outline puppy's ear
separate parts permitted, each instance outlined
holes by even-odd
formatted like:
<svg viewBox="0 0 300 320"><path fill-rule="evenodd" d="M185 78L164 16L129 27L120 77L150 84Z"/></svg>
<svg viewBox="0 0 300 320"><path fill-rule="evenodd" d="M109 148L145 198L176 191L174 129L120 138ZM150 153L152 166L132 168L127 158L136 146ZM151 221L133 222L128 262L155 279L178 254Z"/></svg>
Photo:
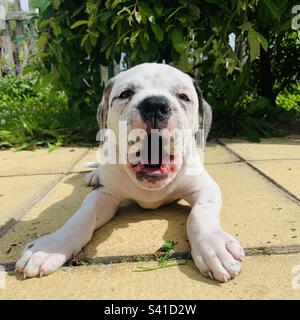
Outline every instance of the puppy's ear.
<svg viewBox="0 0 300 320"><path fill-rule="evenodd" d="M205 142L206 140L211 127L212 119L212 110L210 105L203 99L202 92L196 80L194 80L194 85L198 96L199 104L199 128L202 132L204 136Z"/></svg>
<svg viewBox="0 0 300 320"><path fill-rule="evenodd" d="M109 97L113 86L115 81L115 77L111 79L110 79L105 88L103 92L102 100L101 101L98 107L97 112L97 120L99 127L100 130L107 128L107 118L109 106Z"/></svg>

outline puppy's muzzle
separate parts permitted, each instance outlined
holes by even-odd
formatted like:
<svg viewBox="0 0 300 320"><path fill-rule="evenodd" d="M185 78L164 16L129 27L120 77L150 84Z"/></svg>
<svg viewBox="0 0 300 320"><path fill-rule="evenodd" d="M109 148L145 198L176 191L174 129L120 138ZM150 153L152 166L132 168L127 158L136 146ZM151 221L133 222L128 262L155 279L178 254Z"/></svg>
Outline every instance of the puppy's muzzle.
<svg viewBox="0 0 300 320"><path fill-rule="evenodd" d="M163 96L150 96L142 100L138 107L143 121L146 123L149 129L162 129L166 127L169 119L171 115L171 109L170 104L167 98Z"/></svg>

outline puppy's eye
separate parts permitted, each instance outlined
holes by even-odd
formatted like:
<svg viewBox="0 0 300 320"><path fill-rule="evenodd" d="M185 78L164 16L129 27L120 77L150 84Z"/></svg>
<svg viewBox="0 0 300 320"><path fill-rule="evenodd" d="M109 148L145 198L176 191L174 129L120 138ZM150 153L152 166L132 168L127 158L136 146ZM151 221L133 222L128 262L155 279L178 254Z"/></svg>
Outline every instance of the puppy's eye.
<svg viewBox="0 0 300 320"><path fill-rule="evenodd" d="M178 98L184 101L189 102L190 101L189 97L185 94L178 94Z"/></svg>
<svg viewBox="0 0 300 320"><path fill-rule="evenodd" d="M125 99L129 98L134 95L134 91L132 90L126 90L122 92L119 97L121 99Z"/></svg>

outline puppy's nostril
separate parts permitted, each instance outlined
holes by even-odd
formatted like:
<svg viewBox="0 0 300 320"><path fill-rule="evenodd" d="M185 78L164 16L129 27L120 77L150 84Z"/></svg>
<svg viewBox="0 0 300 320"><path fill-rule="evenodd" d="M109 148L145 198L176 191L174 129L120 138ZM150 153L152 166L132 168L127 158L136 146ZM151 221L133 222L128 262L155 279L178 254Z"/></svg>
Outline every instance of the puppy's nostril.
<svg viewBox="0 0 300 320"><path fill-rule="evenodd" d="M160 109L159 110L160 112L165 114L169 112L170 110L170 108L166 105L162 105Z"/></svg>
<svg viewBox="0 0 300 320"><path fill-rule="evenodd" d="M149 117L155 117L157 113L165 114L169 112L170 112L169 101L163 96L151 96L143 100L139 106L140 109L143 114Z"/></svg>

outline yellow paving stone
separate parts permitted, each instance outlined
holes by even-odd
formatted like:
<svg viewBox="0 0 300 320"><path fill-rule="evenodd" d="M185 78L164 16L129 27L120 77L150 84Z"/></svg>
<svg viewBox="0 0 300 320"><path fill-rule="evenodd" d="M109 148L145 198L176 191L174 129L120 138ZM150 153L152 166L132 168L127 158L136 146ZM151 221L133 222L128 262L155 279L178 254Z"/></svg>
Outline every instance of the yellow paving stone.
<svg viewBox="0 0 300 320"><path fill-rule="evenodd" d="M298 160L285 160L263 161L250 161L250 163L275 181L297 197L300 198L300 159Z"/></svg>
<svg viewBox="0 0 300 320"><path fill-rule="evenodd" d="M57 272L46 277L23 280L18 276L8 273L6 279L6 289L0 289L0 299L296 299L300 299L300 288L296 289L300 284L300 273L296 274L292 273L293 268L300 264L300 254L293 255L257 256L250 257L243 263L242 272L237 278L227 283L221 284L203 277L192 262L182 266L166 268L154 271L142 272L135 272L138 266L153 266L156 262L126 263L109 265L85 266L61 269Z"/></svg>
<svg viewBox="0 0 300 320"><path fill-rule="evenodd" d="M7 177L0 177L0 226L2 226L11 219L14 219L19 210L20 210L30 203L34 198L43 192L48 185L52 182L58 179L59 175L37 175L35 176L29 176Z"/></svg>
<svg viewBox="0 0 300 320"><path fill-rule="evenodd" d="M74 167L72 171L74 172L78 172L87 171L93 170L93 168L86 167L85 164L89 162L95 162L97 161L96 156L97 148L91 148L88 152Z"/></svg>
<svg viewBox="0 0 300 320"><path fill-rule="evenodd" d="M25 151L17 152L13 150L0 150L0 176L36 174L55 173L65 172L71 168L76 162L79 159L87 152L87 148L65 147L67 148L58 148L50 153L46 148L30 151Z"/></svg>
<svg viewBox="0 0 300 320"><path fill-rule="evenodd" d="M229 148L238 154L242 157L247 160L255 160L278 159L300 159L300 136L290 136L292 137L279 138L261 139L261 143L252 143L247 140L235 139L221 139Z"/></svg>
<svg viewBox="0 0 300 320"><path fill-rule="evenodd" d="M212 142L208 142L207 144L207 148L204 155L205 164L219 164L223 163L239 161L239 159L220 145L216 143Z"/></svg>

